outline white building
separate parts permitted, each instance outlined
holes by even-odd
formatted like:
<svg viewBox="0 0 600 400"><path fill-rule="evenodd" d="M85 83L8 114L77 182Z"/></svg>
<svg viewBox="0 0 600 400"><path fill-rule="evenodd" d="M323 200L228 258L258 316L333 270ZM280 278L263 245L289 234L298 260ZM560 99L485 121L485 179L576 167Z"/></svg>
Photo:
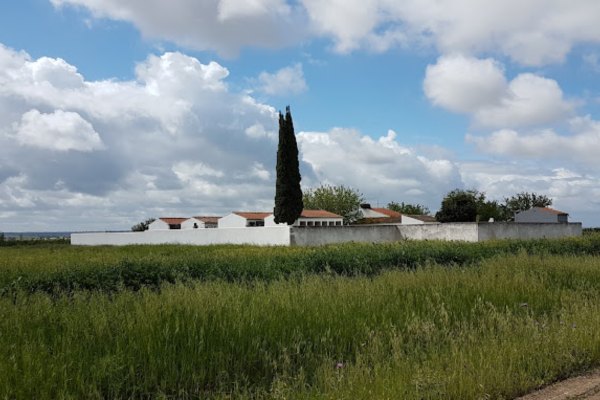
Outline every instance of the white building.
<svg viewBox="0 0 600 400"><path fill-rule="evenodd" d="M188 219L181 224L181 229L193 229L214 228L218 228L218 221L220 217L193 217Z"/></svg>
<svg viewBox="0 0 600 400"><path fill-rule="evenodd" d="M568 214L560 211L548 208L535 207L531 209L524 211L519 212L515 214L515 223L568 223Z"/></svg>
<svg viewBox="0 0 600 400"><path fill-rule="evenodd" d="M258 227L265 226L265 218L272 214L267 212L234 212L218 220L218 228L233 228L254 227Z"/></svg>
<svg viewBox="0 0 600 400"><path fill-rule="evenodd" d="M426 215L409 215L403 214L402 217L402 225L414 225L431 224L435 224L440 223L435 220L435 217L430 216Z"/></svg>
<svg viewBox="0 0 600 400"><path fill-rule="evenodd" d="M149 225L148 230L161 230L178 229L182 229L181 225L189 218L159 218L153 222Z"/></svg>
<svg viewBox="0 0 600 400"><path fill-rule="evenodd" d="M370 204L361 204L361 211L364 218L402 218L403 214L384 208L371 208Z"/></svg>
<svg viewBox="0 0 600 400"><path fill-rule="evenodd" d="M274 214L266 212L233 212L233 213L218 220L218 228L251 227L261 227L265 226L269 227L278 226L274 221ZM339 215L326 211L320 210L303 210L301 216L292 226L343 226L343 217Z"/></svg>
<svg viewBox="0 0 600 400"><path fill-rule="evenodd" d="M323 210L303 210L300 218L291 226L343 226L343 217L339 215ZM274 215L272 214L265 218L265 226L277 226L274 221Z"/></svg>

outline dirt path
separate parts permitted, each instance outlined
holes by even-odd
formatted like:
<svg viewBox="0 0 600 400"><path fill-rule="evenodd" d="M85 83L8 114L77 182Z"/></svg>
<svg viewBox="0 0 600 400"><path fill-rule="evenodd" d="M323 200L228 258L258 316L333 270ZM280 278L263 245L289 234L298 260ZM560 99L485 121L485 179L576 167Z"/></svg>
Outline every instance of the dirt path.
<svg viewBox="0 0 600 400"><path fill-rule="evenodd" d="M562 400L573 399L600 400L600 369L591 373L569 379L555 384L520 398L516 400Z"/></svg>

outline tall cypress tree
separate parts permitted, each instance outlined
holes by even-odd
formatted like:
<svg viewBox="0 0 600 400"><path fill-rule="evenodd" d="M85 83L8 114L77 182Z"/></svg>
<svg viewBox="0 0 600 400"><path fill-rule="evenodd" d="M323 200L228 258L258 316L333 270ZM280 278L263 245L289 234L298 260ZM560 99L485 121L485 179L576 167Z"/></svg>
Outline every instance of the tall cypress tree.
<svg viewBox="0 0 600 400"><path fill-rule="evenodd" d="M285 119L281 112L279 114L279 140L277 156L277 165L276 170L277 176L274 214L276 223L286 223L291 226L300 216L303 209L302 192L300 184L301 180L300 170L299 172L298 149L290 109L287 105Z"/></svg>

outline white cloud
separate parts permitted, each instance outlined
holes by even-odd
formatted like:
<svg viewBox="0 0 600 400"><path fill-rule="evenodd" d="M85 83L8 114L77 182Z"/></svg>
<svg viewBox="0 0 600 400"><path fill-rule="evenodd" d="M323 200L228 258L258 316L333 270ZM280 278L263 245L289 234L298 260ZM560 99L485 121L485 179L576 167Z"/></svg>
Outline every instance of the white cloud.
<svg viewBox="0 0 600 400"><path fill-rule="evenodd" d="M561 89L556 81L528 73L520 74L509 83L506 82L502 65L491 59L481 60L460 55L439 57L437 64L428 66L423 85L426 96L436 105L457 112L471 114L475 127L492 128L505 128L548 124L565 119L574 113L575 103L565 100Z"/></svg>
<svg viewBox="0 0 600 400"><path fill-rule="evenodd" d="M292 94L298 94L307 91L308 87L305 80L303 71L302 64L298 63L292 66L283 68L272 74L263 71L258 77L258 81L260 84L259 90L267 94L279 96L288 96Z"/></svg>
<svg viewBox="0 0 600 400"><path fill-rule="evenodd" d="M298 42L305 37L304 13L287 4L285 0L183 0L159 1L133 0L124 2L120 0L50 0L55 7L72 6L84 7L96 18L107 18L129 22L136 26L146 38L171 41L189 49L200 50L215 50L223 56L235 56L243 47L252 46L277 48Z"/></svg>
<svg viewBox="0 0 600 400"><path fill-rule="evenodd" d="M311 166L316 175L317 182L306 182L303 178L303 185L314 185L320 182L337 185L342 184L349 185L359 189L367 196L367 200L418 202L432 206L449 190L462 186L457 169L453 163L444 159L429 159L418 154L414 149L401 145L396 139L396 133L390 130L387 135L376 140L361 134L358 130L336 128L328 132L302 132L298 134L298 142L301 153L302 160Z"/></svg>
<svg viewBox="0 0 600 400"><path fill-rule="evenodd" d="M303 0L296 2L281 0L175 0L168 2L136 0L127 1L111 0L50 0L57 7L69 5L86 7L94 17L127 21L133 24L147 37L172 41L182 46L198 50L214 50L230 56L246 46L256 46L272 48L301 43L309 36L331 38L336 51L344 53L363 48L372 51L385 51L398 45L434 45L443 55L458 52L472 55L493 53L505 55L522 64L533 65L562 62L571 49L579 43L600 43L600 26L596 17L600 14L600 3L595 0L581 0L574 2L562 0L507 0L503 1L455 0Z"/></svg>
<svg viewBox="0 0 600 400"><path fill-rule="evenodd" d="M439 57L437 64L427 66L426 75L423 85L424 92L434 105L446 108L454 112L465 113L472 113L482 107L497 105L507 93L507 85L503 65L492 59L479 60L471 57L465 57L461 55Z"/></svg>
<svg viewBox="0 0 600 400"><path fill-rule="evenodd" d="M90 123L82 118L78 113L58 110L51 114L42 114L37 110L34 109L23 114L21 124L12 124L15 131L15 138L21 145L28 146L32 146L51 150L66 151L73 150L85 152L90 152L96 150L103 150L106 148L98 134Z"/></svg>
<svg viewBox="0 0 600 400"><path fill-rule="evenodd" d="M593 52L585 55L583 57L584 62L588 64L594 71L599 72L600 72L600 55L597 53Z"/></svg>
<svg viewBox="0 0 600 400"><path fill-rule="evenodd" d="M508 197L524 191L548 195L553 201L552 207L570 214L569 222L582 222L584 226L593 227L600 226L600 213L598 209L598 198L600 194L600 177L592 173L580 173L561 167L554 168L528 163L504 162L466 161L459 164L462 179L466 187L474 187L485 192L488 199L494 199L502 201L504 197Z"/></svg>
<svg viewBox="0 0 600 400"><path fill-rule="evenodd" d="M29 230L20 226L24 220L20 210L27 209L28 217L37 220L36 229L125 229L144 218L170 215L224 214L239 208L255 209L272 208L274 193L273 171L275 167L276 142L271 138L277 127L277 113L273 107L260 103L245 93L231 91L226 82L229 70L214 62L203 64L197 59L178 53L151 56L136 67L136 81L88 81L64 60L44 58L33 60L24 52L17 52L0 45L0 214L16 216L3 221L3 230Z"/></svg>
<svg viewBox="0 0 600 400"><path fill-rule="evenodd" d="M597 153L600 148L600 122L592 120L590 116L571 119L572 134L568 136L559 135L552 130L542 130L527 134L523 134L513 130L503 130L497 131L488 136L475 136L470 134L466 134L466 142L475 144L478 152L486 154L498 154L521 158L560 159L593 165L597 165L600 161Z"/></svg>

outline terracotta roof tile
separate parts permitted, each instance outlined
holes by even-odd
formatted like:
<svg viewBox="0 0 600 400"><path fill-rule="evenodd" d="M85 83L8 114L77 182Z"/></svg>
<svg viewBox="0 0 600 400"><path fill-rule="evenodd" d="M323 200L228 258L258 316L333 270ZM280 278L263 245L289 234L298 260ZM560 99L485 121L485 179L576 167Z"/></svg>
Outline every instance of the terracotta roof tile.
<svg viewBox="0 0 600 400"><path fill-rule="evenodd" d="M380 213L389 217L401 217L402 215L403 214L384 208L371 208L371 210Z"/></svg>
<svg viewBox="0 0 600 400"><path fill-rule="evenodd" d="M175 225L180 224L189 219L190 218L173 218L167 217L169 218L158 218L161 220L166 223L170 225Z"/></svg>
<svg viewBox="0 0 600 400"><path fill-rule="evenodd" d="M193 218L203 222L206 223L217 223L218 221L221 217L193 217Z"/></svg>
<svg viewBox="0 0 600 400"><path fill-rule="evenodd" d="M562 215L568 215L568 213L563 212L549 208L545 207L536 207L536 209L537 209Z"/></svg>
<svg viewBox="0 0 600 400"><path fill-rule="evenodd" d="M365 218L355 222L354 224L359 225L385 224L401 224L402 222L402 217L374 217L372 218Z"/></svg>
<svg viewBox="0 0 600 400"><path fill-rule="evenodd" d="M301 217L308 218L343 218L342 216L323 210L303 210L301 216Z"/></svg>
<svg viewBox="0 0 600 400"><path fill-rule="evenodd" d="M258 220L263 219L273 214L274 213L268 212L233 212L233 214L235 214L244 218L254 220Z"/></svg>

